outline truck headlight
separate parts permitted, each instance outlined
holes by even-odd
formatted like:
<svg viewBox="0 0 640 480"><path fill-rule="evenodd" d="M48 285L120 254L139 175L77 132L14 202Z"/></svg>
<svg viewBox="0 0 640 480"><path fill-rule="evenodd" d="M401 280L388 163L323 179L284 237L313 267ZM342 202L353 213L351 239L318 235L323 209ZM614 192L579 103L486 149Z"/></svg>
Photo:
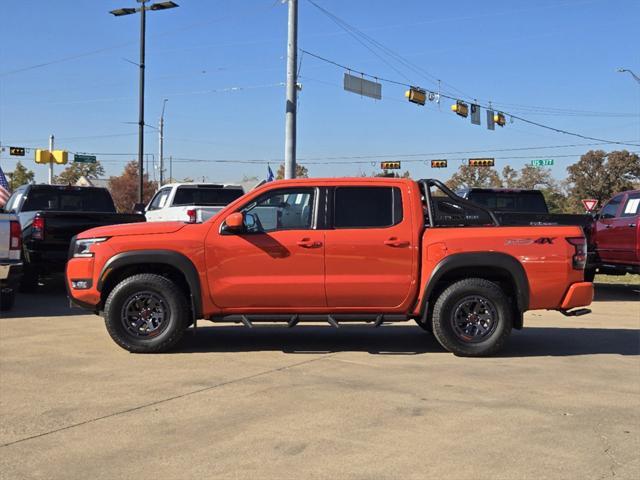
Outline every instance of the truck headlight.
<svg viewBox="0 0 640 480"><path fill-rule="evenodd" d="M94 256L94 253L90 251L92 245L106 241L109 238L105 237L98 238L82 239L77 240L74 246L73 257L76 258L89 258Z"/></svg>

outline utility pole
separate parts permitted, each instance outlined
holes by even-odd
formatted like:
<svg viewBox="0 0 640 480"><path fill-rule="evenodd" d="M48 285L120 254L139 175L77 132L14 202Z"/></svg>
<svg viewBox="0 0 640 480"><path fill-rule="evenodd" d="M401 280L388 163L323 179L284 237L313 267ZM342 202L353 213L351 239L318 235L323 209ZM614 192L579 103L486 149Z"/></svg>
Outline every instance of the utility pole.
<svg viewBox="0 0 640 480"><path fill-rule="evenodd" d="M168 99L163 99L163 105L162 110L159 122L159 167L160 171L159 178L159 186L162 187L164 178L163 150L163 143L164 137L163 133L164 121L164 116L165 106Z"/></svg>
<svg viewBox="0 0 640 480"><path fill-rule="evenodd" d="M169 171L170 183L174 182L173 181L172 170L172 156L170 156L169 161Z"/></svg>
<svg viewBox="0 0 640 480"><path fill-rule="evenodd" d="M53 164L54 164L53 160L52 153L54 149L54 136L52 133L49 138L49 150L50 154L49 169L48 181L49 185L53 185Z"/></svg>
<svg viewBox="0 0 640 480"><path fill-rule="evenodd" d="M138 156L139 168L138 203L144 203L143 196L144 181L143 177L144 171L143 161L144 157L144 89L145 67L145 40L146 18L146 13L145 2L148 0L138 0L142 5L140 9L141 26L140 27L140 49L139 72L139 113Z"/></svg>
<svg viewBox="0 0 640 480"><path fill-rule="evenodd" d="M297 109L297 39L298 7L297 0L288 0L288 33L287 56L286 96L285 137L285 162L284 167L285 179L291 179L296 177L296 131Z"/></svg>

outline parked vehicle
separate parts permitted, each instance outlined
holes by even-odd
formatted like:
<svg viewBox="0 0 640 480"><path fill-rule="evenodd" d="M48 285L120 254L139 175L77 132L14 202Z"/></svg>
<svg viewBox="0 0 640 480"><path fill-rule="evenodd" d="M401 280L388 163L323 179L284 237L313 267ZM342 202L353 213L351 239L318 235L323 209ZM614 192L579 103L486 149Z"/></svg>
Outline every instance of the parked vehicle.
<svg viewBox="0 0 640 480"><path fill-rule="evenodd" d="M475 188L467 188L456 192L462 197L492 210L502 225L577 225L583 228L586 234L590 229L592 218L589 214L553 214L549 212L547 204L543 194L540 190L530 189Z"/></svg>
<svg viewBox="0 0 640 480"><path fill-rule="evenodd" d="M387 322L415 319L422 328L432 331L443 347L456 354L473 356L493 354L503 347L512 328L523 328L523 312L534 309L554 309L571 316L590 312L585 308L593 298L593 284L584 281L585 239L581 228L573 226L501 227L491 211L460 198L439 181L386 178L333 179L286 180L267 183L233 202L207 222L193 224L177 222L153 223L97 228L80 234L72 244L66 274L71 301L97 313L103 312L107 329L116 344L132 352L159 352L171 348L197 319L238 322L250 328L263 322L282 322L290 327L305 321L325 321L337 328L342 322L368 322L377 327Z"/></svg>
<svg viewBox="0 0 640 480"><path fill-rule="evenodd" d="M15 293L22 274L21 247L21 231L19 222L17 216L9 214L4 214L0 213L0 311L6 311L11 309L14 303Z"/></svg>
<svg viewBox="0 0 640 480"><path fill-rule="evenodd" d="M585 274L588 279L593 280L596 273L615 275L623 275L627 273L640 274L640 190L631 190L616 195L606 203L595 217L591 234L595 249L594 259L589 264Z"/></svg>
<svg viewBox="0 0 640 480"><path fill-rule="evenodd" d="M240 185L214 184L175 183L163 186L155 195L146 208L141 204L136 205L135 211L145 212L146 219L150 222L163 221L206 221L221 210L225 206L243 195L244 191Z"/></svg>
<svg viewBox="0 0 640 480"><path fill-rule="evenodd" d="M5 206L5 211L18 215L22 231L22 244L24 268L21 284L21 290L28 291L36 287L40 276L64 271L65 266L72 237L85 230L100 226L145 221L144 216L137 214L117 214L112 198L105 188L46 185L25 185L15 190Z"/></svg>

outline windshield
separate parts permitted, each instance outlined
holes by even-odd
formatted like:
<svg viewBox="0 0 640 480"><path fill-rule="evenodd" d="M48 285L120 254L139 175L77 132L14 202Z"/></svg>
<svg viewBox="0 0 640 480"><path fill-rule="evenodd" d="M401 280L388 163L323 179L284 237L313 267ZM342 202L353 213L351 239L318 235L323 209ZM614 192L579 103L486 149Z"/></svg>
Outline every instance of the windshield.
<svg viewBox="0 0 640 480"><path fill-rule="evenodd" d="M46 187L42 188L33 188L29 190L21 211L71 211L94 212L102 212L115 213L115 208L113 202L108 192L104 189L80 187L71 187L53 188Z"/></svg>
<svg viewBox="0 0 640 480"><path fill-rule="evenodd" d="M485 191L482 192L472 191L468 194L468 199L492 210L512 212L549 213L543 196L541 192L528 192L524 191L518 192L507 192Z"/></svg>
<svg viewBox="0 0 640 480"><path fill-rule="evenodd" d="M190 187L183 186L177 189L173 203L173 206L193 205L208 206L225 206L243 195L243 191L239 188L235 189L226 189L218 187Z"/></svg>

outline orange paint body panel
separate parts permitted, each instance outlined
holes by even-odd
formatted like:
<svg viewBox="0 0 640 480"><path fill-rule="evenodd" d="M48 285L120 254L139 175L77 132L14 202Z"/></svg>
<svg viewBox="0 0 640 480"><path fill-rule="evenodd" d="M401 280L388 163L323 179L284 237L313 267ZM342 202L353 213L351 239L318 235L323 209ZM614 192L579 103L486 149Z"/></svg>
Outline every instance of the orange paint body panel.
<svg viewBox="0 0 640 480"><path fill-rule="evenodd" d="M71 297L84 306L100 311L106 299L97 286L112 273L106 266L113 257L142 251L167 252L181 256L194 266L200 291L201 316L206 318L231 313L390 313L414 316L420 314L430 279L441 263L456 255L498 253L508 257L522 266L526 275L527 309L563 309L589 305L592 297L592 284L583 282L583 271L572 267L573 246L565 238L583 236L580 228L559 226L539 227L426 227L419 185L412 180L388 178L353 178L349 179L306 179L270 182L248 193L203 224L188 224L177 222L132 224L97 228L78 235L78 239L107 237L107 241L91 246L94 258L71 258L67 265L67 283ZM392 226L371 228L336 228L328 227L292 228L256 233L236 233L225 231L225 219L275 189L309 189L314 191L314 222L320 219L319 207L329 204L330 192L341 187L389 187L400 192L402 215ZM82 290L72 289L71 280L91 279L92 287ZM482 276L482 267L468 274Z"/></svg>

